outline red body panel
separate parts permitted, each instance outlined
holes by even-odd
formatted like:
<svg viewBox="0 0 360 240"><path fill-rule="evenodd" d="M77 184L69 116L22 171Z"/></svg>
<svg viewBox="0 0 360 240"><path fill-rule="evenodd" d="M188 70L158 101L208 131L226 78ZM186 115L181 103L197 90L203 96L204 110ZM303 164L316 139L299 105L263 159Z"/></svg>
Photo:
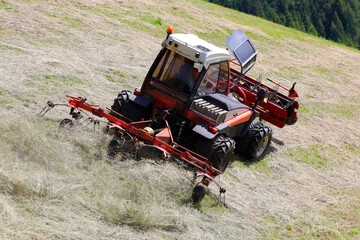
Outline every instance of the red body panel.
<svg viewBox="0 0 360 240"><path fill-rule="evenodd" d="M255 79L248 76L244 76L239 82L238 80L241 75L241 73L234 68L230 68L230 83L231 91L237 94L242 98L238 100L251 108L256 103L257 97L257 93L260 88L266 89L270 98L263 102L261 102L257 105L256 110L260 112L260 118L276 126L281 128L285 126L286 120L290 118L295 120L296 116L296 112L295 109L298 109L299 103L292 98L299 95L292 89L289 90L277 83L275 84L289 91L289 97L268 86L263 84ZM290 107L294 107L293 112L290 112L289 108ZM230 61L232 63L238 65L236 62ZM290 114L290 117L288 112L289 110Z"/></svg>
<svg viewBox="0 0 360 240"><path fill-rule="evenodd" d="M238 115L227 120L224 122L230 126L235 126L248 121L251 117L253 113L251 110L248 109L243 111L239 113L238 114Z"/></svg>

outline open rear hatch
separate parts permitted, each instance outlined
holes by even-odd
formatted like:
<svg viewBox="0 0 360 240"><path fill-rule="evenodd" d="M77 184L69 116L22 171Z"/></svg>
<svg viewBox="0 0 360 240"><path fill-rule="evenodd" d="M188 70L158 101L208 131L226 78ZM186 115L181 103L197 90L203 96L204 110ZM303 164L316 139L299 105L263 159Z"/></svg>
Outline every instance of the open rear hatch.
<svg viewBox="0 0 360 240"><path fill-rule="evenodd" d="M240 30L236 30L233 34L228 37L225 42L229 49L233 54L239 63L241 68L241 74L244 76L252 67L255 63L256 62L257 52L255 48L248 37Z"/></svg>

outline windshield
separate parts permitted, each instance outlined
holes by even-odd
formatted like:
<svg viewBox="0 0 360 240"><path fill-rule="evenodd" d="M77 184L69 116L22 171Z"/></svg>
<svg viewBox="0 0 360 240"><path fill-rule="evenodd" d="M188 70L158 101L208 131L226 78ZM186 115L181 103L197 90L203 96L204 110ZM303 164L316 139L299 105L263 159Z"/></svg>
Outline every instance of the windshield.
<svg viewBox="0 0 360 240"><path fill-rule="evenodd" d="M199 74L198 70L194 66L194 62L170 50L167 50L153 73L152 78L163 83L167 86L173 89L178 92L186 94L190 94L194 86L196 81Z"/></svg>

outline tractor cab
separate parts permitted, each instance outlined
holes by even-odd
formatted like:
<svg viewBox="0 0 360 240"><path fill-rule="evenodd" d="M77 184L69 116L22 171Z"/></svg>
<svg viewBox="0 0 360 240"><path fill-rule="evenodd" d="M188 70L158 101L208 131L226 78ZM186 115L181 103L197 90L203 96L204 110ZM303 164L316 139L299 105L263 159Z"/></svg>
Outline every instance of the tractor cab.
<svg viewBox="0 0 360 240"><path fill-rule="evenodd" d="M142 89L146 91L154 89L162 91L166 94L169 94L180 100L183 104L187 104L193 99L215 92L227 95L229 91L229 63L230 55L227 50L217 47L203 40L192 34L169 34L162 44L163 47L149 72Z"/></svg>
<svg viewBox="0 0 360 240"><path fill-rule="evenodd" d="M143 120L156 119L150 127L154 129L161 129L167 124L162 120L166 120L173 134L182 138L187 139L194 134L211 140L218 135L233 137L244 133L249 121L257 115L251 107L228 95L231 89L230 74L230 63L231 55L227 49L220 48L203 40L192 34L173 34L168 30L168 34L162 43L162 48L151 67L141 88L136 90L132 94L127 93L121 94L115 101L112 109L122 114L128 119L134 122ZM243 32L237 30L225 41L232 53L238 60L243 76L255 63L257 52Z"/></svg>
<svg viewBox="0 0 360 240"><path fill-rule="evenodd" d="M192 100L198 98L216 93L228 96L230 89L230 74L229 61L231 57L228 50L218 47L203 40L192 34L174 34L168 31L168 35L162 44L162 49L155 60L146 77L141 90L142 93L148 93L152 96L161 95L161 96L168 95L175 99L173 103L168 102L169 107L177 102L189 106ZM255 62L256 58L256 52L248 38L239 30L227 39L227 44L241 65L243 74L250 69ZM244 48L246 56L243 56Z"/></svg>
<svg viewBox="0 0 360 240"><path fill-rule="evenodd" d="M163 41L161 50L154 62L147 75L137 98L150 98L153 105L153 113L161 109L171 109L175 108L179 109L183 116L190 118L197 123L204 122L208 124L218 125L222 121L233 114L235 109L249 109L249 107L228 96L230 91L230 70L229 63L231 56L228 50L218 47L203 40L192 34L173 34L169 31L167 36ZM255 62L256 56L256 52L248 38L239 30L233 33L227 40L227 44L240 64L243 74L250 69ZM200 114L194 119L190 115L194 116L194 112ZM246 56L242 55L244 51Z"/></svg>

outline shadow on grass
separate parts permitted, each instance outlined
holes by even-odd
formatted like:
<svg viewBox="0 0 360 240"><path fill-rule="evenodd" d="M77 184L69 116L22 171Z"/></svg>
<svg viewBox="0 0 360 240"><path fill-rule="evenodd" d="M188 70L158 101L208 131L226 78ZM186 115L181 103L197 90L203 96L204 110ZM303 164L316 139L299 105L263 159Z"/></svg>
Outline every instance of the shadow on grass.
<svg viewBox="0 0 360 240"><path fill-rule="evenodd" d="M271 144L268 149L267 149L265 154L262 158L255 160L251 160L247 159L244 157L240 155L235 153L233 156L233 162L240 162L246 166L250 167L249 166L257 164L262 161L271 153L274 153L278 151L278 149L273 145L275 144ZM283 142L277 139L274 141L274 137L272 140L275 142L276 142L277 145L283 146L284 144Z"/></svg>

